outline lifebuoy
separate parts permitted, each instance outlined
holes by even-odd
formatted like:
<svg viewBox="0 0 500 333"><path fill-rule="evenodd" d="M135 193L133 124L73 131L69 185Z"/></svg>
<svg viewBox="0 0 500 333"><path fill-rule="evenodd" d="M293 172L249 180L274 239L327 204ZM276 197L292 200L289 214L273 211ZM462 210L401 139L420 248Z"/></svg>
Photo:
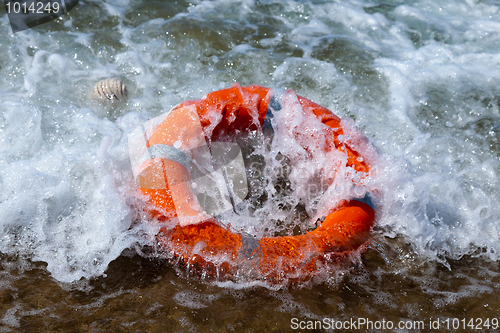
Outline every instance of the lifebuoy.
<svg viewBox="0 0 500 333"><path fill-rule="evenodd" d="M345 200L336 207L331 207L325 219L316 229L301 235L292 236L256 238L238 233L220 225L216 219L204 211L193 192L191 178L188 168L193 151L201 147L209 147L213 142L226 140L238 133L259 130L269 125L274 112L282 107L274 90L256 85L241 87L236 84L229 88L213 92L199 100L183 102L166 115L150 121L132 134L129 143L131 159L135 178L141 191L151 205L148 211L154 219L175 223L162 227L157 236L159 249L173 255L177 262L189 268L189 272L198 272L205 276L212 276L222 279L231 278L243 272L264 280L278 282L287 279L302 279L310 277L326 262L339 255L354 250L367 241L375 218L373 206L368 198ZM341 140L344 133L340 119L327 109L289 91L296 99L305 115L321 123L321 133L310 133L298 123L291 130L298 142L307 142L313 134L321 136L321 147L325 152L340 151L346 156L345 164L358 172L366 174L370 171L370 166L353 145Z"/></svg>

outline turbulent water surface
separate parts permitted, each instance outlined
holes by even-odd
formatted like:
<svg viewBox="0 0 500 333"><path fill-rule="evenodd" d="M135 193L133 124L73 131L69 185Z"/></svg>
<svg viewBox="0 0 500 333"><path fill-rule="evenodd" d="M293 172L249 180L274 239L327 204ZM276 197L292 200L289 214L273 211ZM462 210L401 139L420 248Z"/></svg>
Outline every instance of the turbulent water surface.
<svg viewBox="0 0 500 333"><path fill-rule="evenodd" d="M493 0L282 1L266 0L216 1L83 0L65 16L35 28L13 34L4 10L0 20L0 332L275 332L328 330L343 320L343 329L418 331L500 329L500 304L497 291L500 286L500 112L500 2ZM379 154L376 173L366 184L376 191L377 218L373 236L364 249L316 280L275 286L256 280L213 281L190 275L151 251L157 229L137 209L137 197L128 155L127 135L138 125L188 99L198 99L209 92L231 86L234 82L290 89L326 107L364 131ZM87 98L95 82L110 77L122 79L130 91L127 102L108 106ZM263 205L258 211L267 231L284 232L271 222L280 220L272 205ZM304 203L302 211L313 214L316 207ZM373 326L351 325L371 321Z"/></svg>

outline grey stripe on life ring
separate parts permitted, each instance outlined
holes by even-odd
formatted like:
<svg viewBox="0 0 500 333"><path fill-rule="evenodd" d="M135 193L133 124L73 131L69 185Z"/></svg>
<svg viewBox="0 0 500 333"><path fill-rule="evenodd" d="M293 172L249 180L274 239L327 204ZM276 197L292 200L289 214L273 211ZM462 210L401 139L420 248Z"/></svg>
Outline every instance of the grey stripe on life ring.
<svg viewBox="0 0 500 333"><path fill-rule="evenodd" d="M191 159L189 155L180 149L174 147L169 145L161 144L156 144L156 145L149 146L141 159L142 163L143 162L150 159L156 158L160 158L176 162L184 166L188 170L190 169Z"/></svg>
<svg viewBox="0 0 500 333"><path fill-rule="evenodd" d="M357 198L351 199L355 201L361 202L368 205L369 206L374 210L375 210L375 205L373 201L372 196L367 192L363 198Z"/></svg>
<svg viewBox="0 0 500 333"><path fill-rule="evenodd" d="M269 101L264 122L264 129L272 129L272 126L271 121L273 117L274 119L274 113L278 112L282 109L283 105L283 101L285 93L286 92L282 89L274 89L270 92L272 95Z"/></svg>

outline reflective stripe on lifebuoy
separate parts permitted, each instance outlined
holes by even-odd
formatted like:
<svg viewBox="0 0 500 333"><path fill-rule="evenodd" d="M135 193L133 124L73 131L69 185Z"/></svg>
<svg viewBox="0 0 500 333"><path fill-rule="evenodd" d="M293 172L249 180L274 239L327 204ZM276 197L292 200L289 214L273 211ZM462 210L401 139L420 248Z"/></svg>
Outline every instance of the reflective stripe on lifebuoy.
<svg viewBox="0 0 500 333"><path fill-rule="evenodd" d="M191 187L193 183L190 175L191 159L202 156L197 166L216 173L210 160L211 144L242 132L272 128L272 116L283 108L282 96L287 92L257 86L241 87L236 84L230 88L210 93L201 100L183 102L167 115L151 121L132 135L129 141L132 165L138 185L153 207L150 211L153 217L163 221L179 221L174 227L163 227L157 237L160 249L167 251L192 271L221 278L233 276L243 269L259 278L275 281L291 278L304 278L312 275L333 254L354 250L367 241L374 221L373 202L367 194L364 198L343 201L338 207L331 207L324 221L314 230L301 235L293 236L256 238L236 233L223 227L199 205ZM322 148L327 153L335 149L346 154L346 165L366 174L370 169L366 158L362 158L354 147L338 138L344 134L339 118L327 109L299 96L295 96L305 115L313 117L324 124L320 139ZM309 133L297 126L292 133L299 142L307 142ZM233 207L235 199L242 198L233 193L228 196ZM221 172L221 177L228 177ZM235 192L233 188L227 192Z"/></svg>

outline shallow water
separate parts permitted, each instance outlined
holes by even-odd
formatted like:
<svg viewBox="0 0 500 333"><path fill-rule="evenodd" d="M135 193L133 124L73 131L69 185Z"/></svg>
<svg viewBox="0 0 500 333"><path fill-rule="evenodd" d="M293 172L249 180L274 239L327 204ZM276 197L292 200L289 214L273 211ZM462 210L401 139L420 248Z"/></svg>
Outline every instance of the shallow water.
<svg viewBox="0 0 500 333"><path fill-rule="evenodd" d="M335 321L372 320L374 331L392 331L381 323L406 324L399 331L485 330L498 331L500 318L498 292L500 281L499 253L500 141L500 3L496 1L267 1L135 1L129 0L83 1L67 15L31 30L12 34L6 13L0 15L0 217L0 330L20 332L70 331L201 332L211 331L278 332L324 330ZM185 99L197 99L211 91L231 86L233 82L291 89L338 114L353 121L367 135L380 156L378 175L369 181L370 187L378 189L376 228L363 253L352 254L338 269L319 279L301 284L272 286L256 281L222 282L201 280L149 252L158 229L140 222L128 155L127 136L137 125L164 112ZM128 102L107 107L87 98L95 82L106 77L119 77L129 88Z"/></svg>

